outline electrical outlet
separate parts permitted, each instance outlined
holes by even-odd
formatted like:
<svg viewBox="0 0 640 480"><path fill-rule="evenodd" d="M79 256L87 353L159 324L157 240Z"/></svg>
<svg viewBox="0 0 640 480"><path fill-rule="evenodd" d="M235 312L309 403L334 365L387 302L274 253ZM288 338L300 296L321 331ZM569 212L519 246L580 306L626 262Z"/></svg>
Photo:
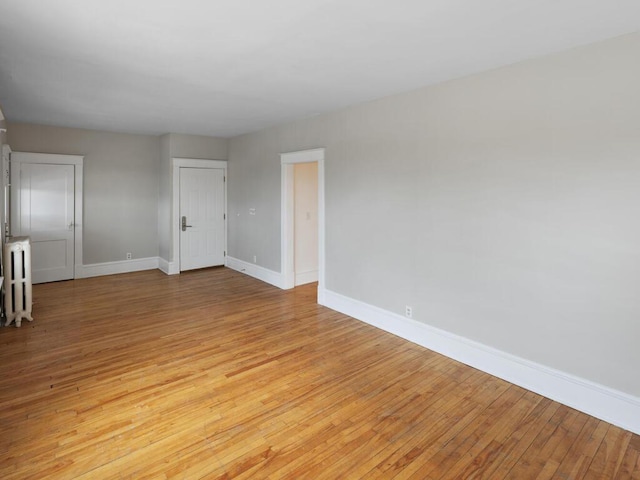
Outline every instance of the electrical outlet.
<svg viewBox="0 0 640 480"><path fill-rule="evenodd" d="M254 264L257 263L257 257L255 254L253 257L253 262Z"/></svg>
<svg viewBox="0 0 640 480"><path fill-rule="evenodd" d="M408 318L412 318L412 307L410 306L406 306L405 309L405 316Z"/></svg>
<svg viewBox="0 0 640 480"><path fill-rule="evenodd" d="M131 260L132 258L132 253L128 252L127 254L126 252L126 258L127 260Z"/></svg>

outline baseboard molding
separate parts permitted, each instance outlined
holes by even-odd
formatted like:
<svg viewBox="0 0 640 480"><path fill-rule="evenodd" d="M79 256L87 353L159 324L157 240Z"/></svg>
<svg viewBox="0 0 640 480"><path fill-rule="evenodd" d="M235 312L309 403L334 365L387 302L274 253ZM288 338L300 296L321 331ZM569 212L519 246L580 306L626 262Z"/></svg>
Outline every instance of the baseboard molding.
<svg viewBox="0 0 640 480"><path fill-rule="evenodd" d="M301 272L296 272L295 277L295 285L297 286L306 284L318 281L318 270L318 269Z"/></svg>
<svg viewBox="0 0 640 480"><path fill-rule="evenodd" d="M75 278L85 278L132 272L155 269L159 269L159 261L158 257L149 257L145 258L119 261L76 266L75 271Z"/></svg>
<svg viewBox="0 0 640 480"><path fill-rule="evenodd" d="M170 262L159 256L158 261L158 268L164 273L168 275L174 275L180 273L179 268L177 262Z"/></svg>
<svg viewBox="0 0 640 480"><path fill-rule="evenodd" d="M321 304L429 349L495 376L600 419L640 435L640 398L610 388L575 376L507 353L468 339L356 300L325 289L318 299Z"/></svg>
<svg viewBox="0 0 640 480"><path fill-rule="evenodd" d="M250 276L280 288L284 288L284 282L282 274L248 262L232 257L226 256L226 266L232 269Z"/></svg>

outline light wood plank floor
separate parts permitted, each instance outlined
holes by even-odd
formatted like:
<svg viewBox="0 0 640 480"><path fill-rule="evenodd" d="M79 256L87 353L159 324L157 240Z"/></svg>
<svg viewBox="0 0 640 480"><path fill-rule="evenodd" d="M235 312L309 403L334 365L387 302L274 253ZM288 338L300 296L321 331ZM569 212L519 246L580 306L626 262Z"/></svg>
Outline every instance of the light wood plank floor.
<svg viewBox="0 0 640 480"><path fill-rule="evenodd" d="M0 330L0 477L4 479L154 479L158 478L345 479L640 479L640 437L441 356L338 313L315 304L315 284L285 292L223 267L170 276L153 271L34 286L34 322Z"/></svg>

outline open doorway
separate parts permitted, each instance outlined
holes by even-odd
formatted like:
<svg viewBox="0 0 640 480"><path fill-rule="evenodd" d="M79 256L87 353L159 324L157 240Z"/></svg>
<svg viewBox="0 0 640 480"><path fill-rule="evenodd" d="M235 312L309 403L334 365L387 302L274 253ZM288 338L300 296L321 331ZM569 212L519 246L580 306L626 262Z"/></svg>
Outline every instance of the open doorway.
<svg viewBox="0 0 640 480"><path fill-rule="evenodd" d="M283 277L283 288L288 289L297 285L318 280L318 300L321 304L324 288L324 257L325 253L324 236L325 221L324 216L324 148L281 154L282 176L282 202L281 269ZM298 200L303 196L303 200L296 205L296 179L306 185L298 183ZM308 237L315 234L317 242L310 242ZM296 245L298 241L298 249L304 250L296 255ZM315 202L309 200L309 195L315 195ZM310 193L308 189L315 187L316 192ZM315 221L316 229L306 228L312 226ZM313 253L317 255L316 263ZM312 210L317 208L317 214ZM296 223L298 232L296 236Z"/></svg>
<svg viewBox="0 0 640 480"><path fill-rule="evenodd" d="M294 165L294 262L295 286L306 284L318 281L318 166L316 161L306 163L299 163Z"/></svg>

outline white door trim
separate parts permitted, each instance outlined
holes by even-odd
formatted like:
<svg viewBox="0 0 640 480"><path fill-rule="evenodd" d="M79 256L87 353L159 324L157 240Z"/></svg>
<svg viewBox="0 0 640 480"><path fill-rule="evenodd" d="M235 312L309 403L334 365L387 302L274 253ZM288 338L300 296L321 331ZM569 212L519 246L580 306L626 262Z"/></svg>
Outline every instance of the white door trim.
<svg viewBox="0 0 640 480"><path fill-rule="evenodd" d="M317 162L318 166L318 302L322 303L322 296L325 290L325 174L324 170L325 148L307 150L285 153L281 153L281 240L281 271L284 289L289 289L295 287L294 242L294 164L303 163Z"/></svg>
<svg viewBox="0 0 640 480"><path fill-rule="evenodd" d="M74 165L74 278L82 278L83 258L83 166L84 156L40 153L18 152L11 152L11 168L17 168L19 172L21 163L54 164ZM19 205L12 205L11 220L20 220L14 209ZM11 225L12 233L13 234L14 225ZM15 196L12 192L11 197Z"/></svg>
<svg viewBox="0 0 640 480"><path fill-rule="evenodd" d="M10 162L11 150L10 146L6 144L2 144L2 191L4 206L2 213L1 211L2 218L1 235L2 243L6 242L6 236L8 233L9 224L11 215L10 208L11 201L10 198L10 186L11 182L10 173Z"/></svg>
<svg viewBox="0 0 640 480"><path fill-rule="evenodd" d="M170 253L169 274L180 274L180 220L179 216L180 208L179 204L180 200L180 168L197 168L224 169L224 175L226 180L227 174L227 161L222 160L185 158L173 157L171 161L172 165L172 191L171 236L172 240L171 244ZM226 218L227 212L227 183L225 180L224 184L224 201L225 205L224 212ZM225 244L224 249L227 250L227 223L225 220Z"/></svg>

